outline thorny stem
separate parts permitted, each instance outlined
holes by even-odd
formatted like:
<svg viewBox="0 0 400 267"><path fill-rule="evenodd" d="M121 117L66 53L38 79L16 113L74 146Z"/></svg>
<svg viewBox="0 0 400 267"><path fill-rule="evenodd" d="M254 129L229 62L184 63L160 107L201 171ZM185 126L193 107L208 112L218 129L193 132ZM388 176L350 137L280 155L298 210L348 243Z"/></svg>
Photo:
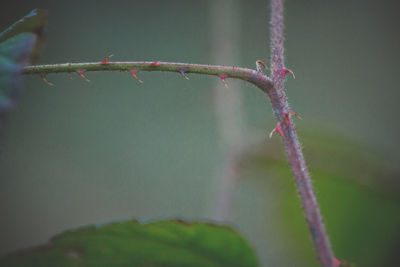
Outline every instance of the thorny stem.
<svg viewBox="0 0 400 267"><path fill-rule="evenodd" d="M261 72L252 69L227 66L210 65L164 62L157 61L157 63L144 61L136 62L108 62L105 64L101 62L81 63L70 63L46 65L26 66L23 71L23 74L36 74L41 75L44 80L47 74L58 73L71 73L75 72L81 75L85 72L96 71L156 71L175 72L181 74L185 74L194 73L208 75L214 75L224 79L227 77L240 79L252 83L264 92L268 94L271 100L278 122L282 127L284 140L296 181L306 215L306 217L319 258L323 266L334 266L332 252L330 248L329 241L325 231L321 216L301 149L293 123L284 116L290 112L284 88L282 70L285 68L283 64L283 39L281 31L283 26L281 13L282 6L279 0L272 0L273 14L271 23L272 27L272 63L271 69L273 80ZM278 15L274 16L274 10Z"/></svg>
<svg viewBox="0 0 400 267"><path fill-rule="evenodd" d="M214 75L220 77L224 82L225 78L237 78L252 83L265 92L266 92L272 88L272 81L265 75L252 69L229 66L207 65L199 64L177 63L156 61L156 62L137 61L135 62L108 62L105 64L101 62L79 63L70 63L46 65L26 66L23 71L23 74L38 74L43 77L48 74L55 73L80 73L94 71L129 71L133 70L138 71L156 71L175 72L179 74L187 74L194 73L208 75Z"/></svg>
<svg viewBox="0 0 400 267"><path fill-rule="evenodd" d="M84 77L83 72L98 71L132 71L136 74L137 71L158 71L175 72L184 76L189 73L193 73L218 76L225 84L225 78L237 78L252 83L264 92L267 93L270 98L278 123L282 130L283 138L294 175L305 213L305 215L320 262L322 267L336 267L338 261L334 259L330 244L322 219L311 181L294 125L290 118L291 113L284 88L284 74L288 71L284 65L283 32L283 7L282 0L271 0L271 74L272 80L260 71L251 69L228 66L193 64L182 63L162 62L158 61L154 62L139 61L135 62L109 62L108 60L100 62L82 63L69 63L61 64L28 66L24 68L23 74L38 74L45 78L45 74L58 73L70 73L75 72Z"/></svg>
<svg viewBox="0 0 400 267"><path fill-rule="evenodd" d="M329 267L337 266L323 222L310 177L296 132L295 127L289 116L290 110L285 92L284 83L284 77L287 70L284 65L283 28L283 7L282 0L271 0L271 75L275 89L268 91L278 123L282 127L283 138L294 175L305 213L305 215L318 257L322 266Z"/></svg>

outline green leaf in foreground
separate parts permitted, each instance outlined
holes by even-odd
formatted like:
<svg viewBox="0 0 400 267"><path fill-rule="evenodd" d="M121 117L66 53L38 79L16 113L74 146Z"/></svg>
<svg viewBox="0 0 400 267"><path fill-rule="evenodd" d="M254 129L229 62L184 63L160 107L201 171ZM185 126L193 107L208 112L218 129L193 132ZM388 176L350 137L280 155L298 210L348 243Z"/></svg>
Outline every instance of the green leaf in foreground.
<svg viewBox="0 0 400 267"><path fill-rule="evenodd" d="M33 33L37 39L35 45L32 50L30 57L30 61L37 59L39 55L41 49L44 43L44 28L47 22L47 11L38 9L33 9L30 13L13 24L4 31L0 33L0 42L3 42L10 38L11 38L23 33Z"/></svg>
<svg viewBox="0 0 400 267"><path fill-rule="evenodd" d="M30 33L24 33L8 39L0 44L0 112L7 111L13 106L16 96L18 95L21 81L21 70L26 65L36 39L35 35Z"/></svg>
<svg viewBox="0 0 400 267"><path fill-rule="evenodd" d="M13 106L21 86L21 71L28 63L38 57L40 49L43 44L43 33L46 22L47 13L42 10L35 9L26 16L21 19L2 32L0 34L0 114L1 116Z"/></svg>
<svg viewBox="0 0 400 267"><path fill-rule="evenodd" d="M25 250L11 254L0 260L0 266L125 266L256 266L257 262L254 252L245 239L230 227L208 223L186 222L175 220L168 220L144 224L134 221L115 223L98 227L91 226L65 232L53 238L49 244L42 246Z"/></svg>

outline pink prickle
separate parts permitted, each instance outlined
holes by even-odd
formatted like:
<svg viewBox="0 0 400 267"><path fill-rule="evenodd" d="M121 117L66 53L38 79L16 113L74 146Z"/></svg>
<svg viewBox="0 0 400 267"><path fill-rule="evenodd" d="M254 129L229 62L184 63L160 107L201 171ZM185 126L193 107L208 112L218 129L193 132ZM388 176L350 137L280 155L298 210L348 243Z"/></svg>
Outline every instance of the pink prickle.
<svg viewBox="0 0 400 267"><path fill-rule="evenodd" d="M225 80L228 76L227 74L220 74L219 77L226 88L228 88L228 86Z"/></svg>
<svg viewBox="0 0 400 267"><path fill-rule="evenodd" d="M133 78L135 78L138 82L143 83L143 81L138 78L137 75L136 75L139 70L135 69L131 69L130 72Z"/></svg>
<svg viewBox="0 0 400 267"><path fill-rule="evenodd" d="M185 73L189 72L185 69L179 69L178 71L182 76L184 78L188 80L189 80L189 77L185 75L187 74Z"/></svg>
<svg viewBox="0 0 400 267"><path fill-rule="evenodd" d="M292 75L293 79L295 79L295 76L293 71L287 68L283 68L281 71L282 77L285 77L286 74L289 73Z"/></svg>
<svg viewBox="0 0 400 267"><path fill-rule="evenodd" d="M282 136L284 136L284 134L281 126L279 122L274 129L273 129L269 135L269 138L272 138L272 135L276 132L277 132Z"/></svg>
<svg viewBox="0 0 400 267"><path fill-rule="evenodd" d="M85 70L77 70L77 72L82 78L83 79L88 82L89 82L91 81L87 79L84 74L85 72Z"/></svg>
<svg viewBox="0 0 400 267"><path fill-rule="evenodd" d="M102 61L101 60L101 64L107 65L108 63L109 65L109 61L108 61L113 55L112 53L111 55L107 57Z"/></svg>

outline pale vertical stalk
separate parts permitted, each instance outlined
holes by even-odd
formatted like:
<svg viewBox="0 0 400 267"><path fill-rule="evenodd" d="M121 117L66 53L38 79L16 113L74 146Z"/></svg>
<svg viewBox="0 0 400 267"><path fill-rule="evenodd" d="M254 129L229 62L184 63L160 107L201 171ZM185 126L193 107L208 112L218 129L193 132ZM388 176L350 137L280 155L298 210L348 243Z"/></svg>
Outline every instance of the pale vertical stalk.
<svg viewBox="0 0 400 267"><path fill-rule="evenodd" d="M333 267L336 265L332 250L315 195L310 176L308 171L306 165L302 151L293 122L289 118L290 114L290 110L285 91L284 82L284 78L286 71L284 63L283 8L282 0L271 0L271 76L275 89L268 91L278 123L282 128L283 138L294 175L299 194L304 208L306 220L308 224L311 235L321 266L328 267Z"/></svg>
<svg viewBox="0 0 400 267"><path fill-rule="evenodd" d="M213 91L214 97L214 107L220 146L223 152L224 164L222 170L219 170L219 190L217 195L218 201L214 213L214 219L219 220L225 220L229 211L234 183L236 179L237 172L235 166L235 161L234 157L235 151L243 141L243 130L244 124L242 110L242 99L240 89L233 83L229 83L229 88L225 87L221 81L215 80ZM214 0L210 1L211 41L211 50L210 55L212 63L219 63L225 65L231 65L238 64L239 60L240 24L240 14L239 10L240 0Z"/></svg>

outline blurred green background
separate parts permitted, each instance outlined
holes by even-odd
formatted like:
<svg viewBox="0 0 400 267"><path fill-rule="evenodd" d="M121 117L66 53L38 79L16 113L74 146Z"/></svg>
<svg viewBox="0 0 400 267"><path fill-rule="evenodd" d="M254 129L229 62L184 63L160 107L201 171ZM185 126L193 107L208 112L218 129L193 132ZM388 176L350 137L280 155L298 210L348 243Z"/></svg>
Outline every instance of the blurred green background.
<svg viewBox="0 0 400 267"><path fill-rule="evenodd" d="M316 264L292 178L279 137L266 139L275 122L267 96L251 85L227 79L228 84L239 92L241 121L241 137L238 146L227 145L221 130L216 98L213 87L218 80L214 77L191 75L189 82L177 74L140 72L138 76L146 83L140 84L126 73L88 73L89 84L74 74L71 80L67 74L48 75L47 79L56 85L50 88L37 76L26 77L24 91L17 109L12 112L2 142L0 158L0 254L46 242L50 237L67 229L89 224L136 218L144 219L179 218L222 220L238 229L254 247L263 266L312 266ZM313 1L285 1L286 65L296 73L296 80L287 79L287 91L293 110L305 119L296 122L326 221L337 256L363 266L393 266L400 260L397 254L400 244L399 186L400 130L398 120L399 108L398 63L400 47L398 5L396 1ZM0 25L3 30L35 7L49 10L46 46L39 63L45 64L71 62L100 61L112 53L115 61L154 60L201 63L232 64L231 57L218 57L231 44L236 54L235 66L255 68L255 60L269 58L269 1L223 1L219 7L212 1L14 1L4 0L0 18ZM223 217L216 215L224 181L220 179L232 151L239 154L235 159L235 180L227 187L230 192L229 208ZM236 33L234 40L218 40L230 32ZM220 13L222 19L221 26L215 25ZM235 13L223 13L234 5Z"/></svg>

